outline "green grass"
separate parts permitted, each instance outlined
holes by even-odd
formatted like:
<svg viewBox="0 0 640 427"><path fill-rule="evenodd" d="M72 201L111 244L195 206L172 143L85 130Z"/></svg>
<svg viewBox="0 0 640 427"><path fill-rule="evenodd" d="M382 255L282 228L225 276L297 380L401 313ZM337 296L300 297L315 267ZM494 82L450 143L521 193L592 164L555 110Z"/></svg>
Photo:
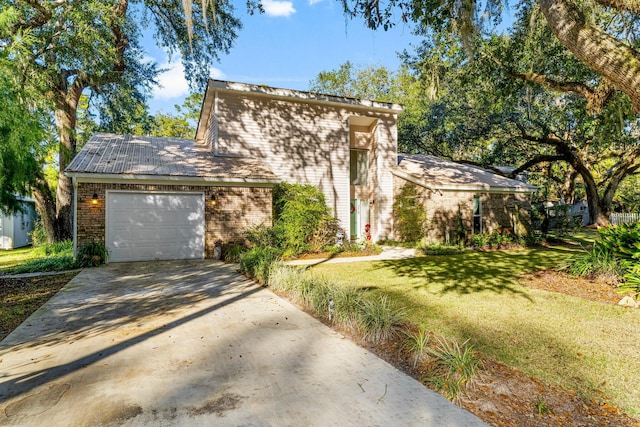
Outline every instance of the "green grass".
<svg viewBox="0 0 640 427"><path fill-rule="evenodd" d="M580 245L584 247L591 246L599 237L597 230L593 229L582 228L582 229L571 231L570 233L566 234L559 235L557 232L552 230L549 234L549 236L572 243Z"/></svg>
<svg viewBox="0 0 640 427"><path fill-rule="evenodd" d="M67 270L77 268L73 255L73 250L71 242L67 241L50 245L46 245L39 247L29 247L4 251L0 251L0 273L12 273L10 274L37 272L58 271Z"/></svg>
<svg viewBox="0 0 640 427"><path fill-rule="evenodd" d="M640 415L640 342L637 338L640 327L640 312L560 294L525 288L518 283L518 277L524 273L557 267L576 251L567 247L558 247L485 252L470 252L465 254L367 263L328 264L315 266L311 271L331 278L336 282L365 289L370 293L388 296L390 302L405 308L408 320L417 326L462 342L469 340L476 350L537 377L576 391L589 398L603 397L595 390L602 389L615 405L634 415Z"/></svg>
<svg viewBox="0 0 640 427"><path fill-rule="evenodd" d="M26 247L10 250L0 250L0 271L6 270L13 267L17 266L31 259L35 258L39 256L35 248L31 247Z"/></svg>

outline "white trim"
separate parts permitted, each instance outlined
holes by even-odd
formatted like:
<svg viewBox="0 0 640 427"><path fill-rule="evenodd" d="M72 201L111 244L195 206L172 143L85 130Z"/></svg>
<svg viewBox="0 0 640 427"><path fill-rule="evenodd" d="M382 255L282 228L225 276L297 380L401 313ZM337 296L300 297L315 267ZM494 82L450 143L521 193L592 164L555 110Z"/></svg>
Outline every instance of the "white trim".
<svg viewBox="0 0 640 427"><path fill-rule="evenodd" d="M214 113L213 121L214 127L213 144L214 144L213 148L213 152L216 157L219 153L218 127L219 123L218 122L219 106L218 108L219 100L219 95L217 89L214 93L214 110L213 115Z"/></svg>
<svg viewBox="0 0 640 427"><path fill-rule="evenodd" d="M77 193L78 183L75 177L72 177L73 195L73 220L72 229L73 227L72 233L73 255L75 260L77 257L77 225L78 209L77 211L78 198Z"/></svg>
<svg viewBox="0 0 640 427"><path fill-rule="evenodd" d="M501 194L524 193L534 193L539 189L526 186L528 187L495 187L488 185L458 185L454 184L444 185L429 185L423 180L416 178L411 174L395 169L390 172L398 177L426 188L433 191L452 192L460 192L458 191L484 193Z"/></svg>
<svg viewBox="0 0 640 427"><path fill-rule="evenodd" d="M403 107L399 104L387 103L361 99L334 96L273 87L226 81L210 79L208 83L208 88L214 88L222 91L235 92L243 92L258 96L264 96L272 98L291 99L302 102L313 103L331 104L344 106L345 105L358 108L363 108L372 111L397 114L403 111Z"/></svg>
<svg viewBox="0 0 640 427"><path fill-rule="evenodd" d="M65 174L82 183L124 183L129 184L133 183L179 185L231 186L260 187L272 187L281 182L280 179L240 178L200 177L170 176L164 175L112 174L86 173L64 172Z"/></svg>

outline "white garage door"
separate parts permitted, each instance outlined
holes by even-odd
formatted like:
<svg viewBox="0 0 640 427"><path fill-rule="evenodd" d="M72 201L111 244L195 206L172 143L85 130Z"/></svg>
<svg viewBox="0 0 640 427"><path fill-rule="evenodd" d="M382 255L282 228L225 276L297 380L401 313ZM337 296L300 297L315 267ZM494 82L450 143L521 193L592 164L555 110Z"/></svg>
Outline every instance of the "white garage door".
<svg viewBox="0 0 640 427"><path fill-rule="evenodd" d="M109 262L184 259L200 259L204 257L204 194L107 192L106 203L106 244L109 251Z"/></svg>

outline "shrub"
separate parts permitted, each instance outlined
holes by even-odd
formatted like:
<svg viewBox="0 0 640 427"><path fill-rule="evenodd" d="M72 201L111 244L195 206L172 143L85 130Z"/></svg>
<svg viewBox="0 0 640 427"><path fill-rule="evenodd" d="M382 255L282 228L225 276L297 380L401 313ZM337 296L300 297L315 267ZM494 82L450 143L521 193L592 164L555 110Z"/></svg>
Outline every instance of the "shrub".
<svg viewBox="0 0 640 427"><path fill-rule="evenodd" d="M106 263L108 256L108 251L104 243L98 240L93 239L84 243L78 248L77 261L78 266L83 267L93 267Z"/></svg>
<svg viewBox="0 0 640 427"><path fill-rule="evenodd" d="M318 316L329 318L330 316L329 308L330 302L333 298L335 287L335 285L325 278L315 278L311 282L307 297L309 306L311 307Z"/></svg>
<svg viewBox="0 0 640 427"><path fill-rule="evenodd" d="M623 276L628 266L627 262L619 260L608 250L597 242L591 248L583 253L575 255L569 258L567 262L563 267L570 274L578 276L584 276L588 277L599 276L608 277L615 280Z"/></svg>
<svg viewBox="0 0 640 427"><path fill-rule="evenodd" d="M452 255L459 254L465 252L465 248L457 246L446 245L438 244L419 244L418 249L425 255Z"/></svg>
<svg viewBox="0 0 640 427"><path fill-rule="evenodd" d="M244 244L238 243L231 243L222 245L222 259L227 262L239 263L242 255L248 250Z"/></svg>
<svg viewBox="0 0 640 427"><path fill-rule="evenodd" d="M504 248L514 244L520 244L520 239L514 234L513 234L509 228L505 227L505 228L498 229L488 234L484 233L474 234L471 239L471 244L473 248L483 249L487 248L496 249Z"/></svg>
<svg viewBox="0 0 640 427"><path fill-rule="evenodd" d="M523 242L525 246L529 247L540 246L546 240L541 231L530 229L528 233L524 237Z"/></svg>
<svg viewBox="0 0 640 427"><path fill-rule="evenodd" d="M275 291L291 294L295 289L302 277L300 270L294 267L285 265L282 261L276 261L271 264L271 268L269 274L269 287Z"/></svg>
<svg viewBox="0 0 640 427"><path fill-rule="evenodd" d="M268 284L270 271L273 264L281 259L282 251L276 248L265 246L256 246L243 254L240 259L240 267L241 271L253 278L261 284Z"/></svg>
<svg viewBox="0 0 640 427"><path fill-rule="evenodd" d="M472 247L480 249L488 248L489 246L490 238L488 234L484 234L480 233L482 234L474 234L471 238L471 243Z"/></svg>
<svg viewBox="0 0 640 427"><path fill-rule="evenodd" d="M72 255L73 246L73 242L70 240L64 240L66 241L52 243L50 244L45 242L36 248L35 252L42 255L47 256L59 254L67 252Z"/></svg>
<svg viewBox="0 0 640 427"><path fill-rule="evenodd" d="M400 193L396 197L393 205L394 217L397 231L401 241L408 242L418 241L425 235L426 219L426 210L420 199L418 190L416 185L408 184L403 187Z"/></svg>
<svg viewBox="0 0 640 427"><path fill-rule="evenodd" d="M619 284L618 285L618 292L622 294L629 293L633 293L634 296L638 296L640 293L640 265L636 264L629 272L624 275L625 281Z"/></svg>
<svg viewBox="0 0 640 427"><path fill-rule="evenodd" d="M249 242L250 246L261 246L278 248L282 247L282 231L280 227L273 227L262 224L258 224L248 229L245 233L245 239Z"/></svg>
<svg viewBox="0 0 640 427"><path fill-rule="evenodd" d="M358 311L358 325L364 339L373 343L379 343L390 339L397 331L401 323L404 319L404 311L393 307L388 301L386 295L378 298L373 297L363 298Z"/></svg>
<svg viewBox="0 0 640 427"><path fill-rule="evenodd" d="M633 224L622 224L615 226L605 227L598 230L600 237L600 245L617 258L632 261L640 261L640 222Z"/></svg>
<svg viewBox="0 0 640 427"><path fill-rule="evenodd" d="M34 223L34 228L30 234L32 239L32 245L35 247L41 246L47 243L47 238L46 231L41 221L39 220Z"/></svg>
<svg viewBox="0 0 640 427"><path fill-rule="evenodd" d="M309 237L309 249L313 252L321 252L327 246L335 245L338 232L346 234L339 226L338 220L332 217L325 216L318 227L313 231Z"/></svg>
<svg viewBox="0 0 640 427"><path fill-rule="evenodd" d="M599 230L600 240L594 243L591 249L582 254L571 257L564 267L570 274L582 276L603 276L617 282L619 294L631 293L637 297L640 293L640 267L638 263L640 259L640 223L622 225L606 227Z"/></svg>
<svg viewBox="0 0 640 427"><path fill-rule="evenodd" d="M282 230L282 247L287 255L297 255L310 249L309 241L312 235L316 232L327 222L333 220L329 215L329 210L326 204L324 194L316 187L312 185L307 185L282 183L274 188L274 217L275 223L274 228Z"/></svg>
<svg viewBox="0 0 640 427"><path fill-rule="evenodd" d="M361 291L354 287L337 287L333 293L334 299L334 308L335 312L333 318L334 322L338 323L347 330L356 330L358 326L358 314L363 301L363 296Z"/></svg>

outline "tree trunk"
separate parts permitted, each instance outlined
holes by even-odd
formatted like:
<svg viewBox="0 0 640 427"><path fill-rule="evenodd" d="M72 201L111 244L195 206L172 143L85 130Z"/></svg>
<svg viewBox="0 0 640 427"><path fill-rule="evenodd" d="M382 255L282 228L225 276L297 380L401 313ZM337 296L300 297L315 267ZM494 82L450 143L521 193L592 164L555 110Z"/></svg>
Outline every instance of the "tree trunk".
<svg viewBox="0 0 640 427"><path fill-rule="evenodd" d="M36 185L31 189L35 200L35 205L46 233L48 243L53 243L57 240L56 237L57 233L56 206L54 198L48 184L44 179L40 177L36 181Z"/></svg>
<svg viewBox="0 0 640 427"><path fill-rule="evenodd" d="M64 175L64 171L76 154L76 139L75 130L76 126L77 100L72 92L62 99L56 100L55 119L60 140L59 149L59 173L56 194L56 217L55 240L60 241L72 238L73 222L72 200L73 190L72 179Z"/></svg>
<svg viewBox="0 0 640 427"><path fill-rule="evenodd" d="M636 51L593 24L573 0L540 0L540 7L553 33L563 45L585 64L614 84L617 89L627 94L631 98L635 111L640 111L640 60Z"/></svg>
<svg viewBox="0 0 640 427"><path fill-rule="evenodd" d="M567 204L573 204L575 201L575 181L578 175L578 173L574 170L570 170L572 171L566 173L564 177L564 182L562 188L562 195L564 199Z"/></svg>
<svg viewBox="0 0 640 427"><path fill-rule="evenodd" d="M582 177L586 192L589 215L589 224L601 227L610 225L609 217L610 211L610 203L608 206L602 203L602 201L599 196L597 185L591 173L581 161L577 161L573 166L580 175Z"/></svg>

